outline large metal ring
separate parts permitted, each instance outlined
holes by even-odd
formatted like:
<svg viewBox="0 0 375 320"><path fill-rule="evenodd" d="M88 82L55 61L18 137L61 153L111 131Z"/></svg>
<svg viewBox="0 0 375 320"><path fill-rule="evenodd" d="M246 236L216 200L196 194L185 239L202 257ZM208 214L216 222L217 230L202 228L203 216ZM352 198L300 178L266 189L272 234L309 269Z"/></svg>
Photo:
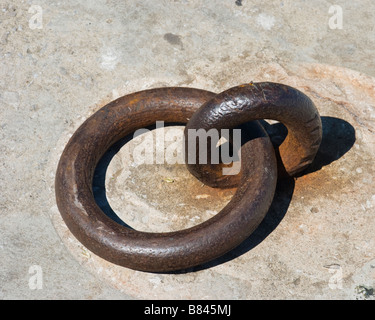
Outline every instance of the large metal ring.
<svg viewBox="0 0 375 320"><path fill-rule="evenodd" d="M216 258L237 246L251 234L263 219L268 210L273 198L277 177L276 160L273 147L267 134L261 125L256 121L251 125L255 138L247 142L242 149L242 157L249 157L242 168L242 182L231 200L220 212L210 219L196 226L176 232L154 233L136 231L116 223L105 214L96 203L92 191L92 184L94 171L101 157L115 142L140 128L144 128L158 121L186 123L200 106L214 97L214 93L197 89L183 88L161 88L134 93L120 98L106 105L86 120L71 137L60 158L55 181L55 189L58 208L66 224L78 240L95 254L113 263L137 270L158 272L182 269L198 265Z"/></svg>

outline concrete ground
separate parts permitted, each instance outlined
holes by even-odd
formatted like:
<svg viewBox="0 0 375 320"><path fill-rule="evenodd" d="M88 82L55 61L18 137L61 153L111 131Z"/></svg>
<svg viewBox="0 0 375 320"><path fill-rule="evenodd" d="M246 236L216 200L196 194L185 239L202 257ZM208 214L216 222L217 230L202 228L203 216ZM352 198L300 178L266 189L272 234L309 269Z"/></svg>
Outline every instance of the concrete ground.
<svg viewBox="0 0 375 320"><path fill-rule="evenodd" d="M176 0L146 1L13 1L3 0L0 5L0 222L0 299L374 299L375 273L375 192L374 188L375 118L375 2L368 0L359 2L343 1L220 1ZM121 95L147 88L166 86L190 86L218 92L249 81L274 81L292 85L309 95L317 105L323 121L323 141L315 162L301 178L280 182L270 211L261 225L241 246L225 256L203 266L179 273L161 274L138 272L110 264L87 250L70 233L61 219L55 203L53 182L58 159L69 138L84 120L106 103ZM198 223L217 213L231 198L234 190L213 190L196 182L183 165L134 165L127 157L135 141L130 141L101 164L93 183L98 203L107 213L113 210L122 219L138 230L166 231L184 228ZM276 124L267 128L276 138L280 127ZM175 128L177 137L182 128Z"/></svg>

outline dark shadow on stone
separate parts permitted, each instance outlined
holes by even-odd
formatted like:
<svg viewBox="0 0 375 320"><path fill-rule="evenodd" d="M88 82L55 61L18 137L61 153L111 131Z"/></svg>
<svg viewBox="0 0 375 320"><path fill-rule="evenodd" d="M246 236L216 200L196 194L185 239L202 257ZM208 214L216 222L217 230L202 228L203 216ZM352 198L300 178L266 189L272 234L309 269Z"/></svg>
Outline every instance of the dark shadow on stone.
<svg viewBox="0 0 375 320"><path fill-rule="evenodd" d="M355 130L351 124L344 120L333 117L324 116L321 117L322 125L322 141L316 156L312 164L305 170L298 175L301 176L317 171L342 157L345 153L349 151L356 141ZM262 123L269 135L274 146L277 147L283 142L287 134L287 129L283 124L279 123L271 125L264 121Z"/></svg>
<svg viewBox="0 0 375 320"><path fill-rule="evenodd" d="M313 162L300 176L320 170L323 167L337 160L350 150L356 141L355 130L351 124L344 120L333 117L322 117L322 123L323 133L321 145Z"/></svg>
<svg viewBox="0 0 375 320"><path fill-rule="evenodd" d="M133 229L123 221L115 212L111 207L109 203L107 198L105 184L105 180L107 169L110 163L113 158L124 145L132 139L130 135L120 140L110 147L100 160L94 172L93 182L92 187L94 198L97 204L106 215L113 220L119 224L126 227Z"/></svg>

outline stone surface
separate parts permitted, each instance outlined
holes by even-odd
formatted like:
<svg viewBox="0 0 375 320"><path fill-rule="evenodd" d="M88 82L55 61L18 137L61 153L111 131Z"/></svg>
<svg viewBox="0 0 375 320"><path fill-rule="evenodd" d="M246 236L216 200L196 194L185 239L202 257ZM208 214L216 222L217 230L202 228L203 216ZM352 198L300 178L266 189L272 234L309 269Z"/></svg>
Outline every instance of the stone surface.
<svg viewBox="0 0 375 320"><path fill-rule="evenodd" d="M241 7L233 1L145 1L139 2L91 1L39 1L37 8L32 1L5 1L0 4L0 128L0 211L1 229L0 238L0 299L131 299L138 298L225 299L374 299L375 272L374 233L375 193L374 189L375 73L373 58L375 51L375 4L370 1L355 2L340 1L343 15L342 29L332 29L328 23L334 14L328 12L332 2L321 0L310 3L303 1L284 1L269 3L262 1L242 1ZM280 181L273 206L259 229L241 246L222 258L201 267L174 274L149 274L121 268L104 261L88 251L69 233L59 215L54 199L53 181L58 159L69 137L84 120L104 104L121 95L147 88L170 85L197 87L219 92L232 86L250 81L279 81L300 89L314 100L323 118L324 139L317 158L308 173L292 181ZM126 160L126 148L131 146L131 140L99 171L94 182L97 198L104 210L113 211L130 225L143 230L164 231L183 228L200 222L214 214L230 199L233 190L220 191L210 189L194 180L181 165L137 166ZM281 127L275 124L267 129L275 133Z"/></svg>
<svg viewBox="0 0 375 320"><path fill-rule="evenodd" d="M308 94L317 104L323 123L323 141L315 161L305 174L295 179L280 181L270 212L255 233L238 248L221 258L202 266L170 274L158 274L139 272L116 266L105 261L86 250L74 238L67 229L52 201L51 217L57 231L69 249L86 268L130 295L139 298L192 299L231 299L324 298L355 298L361 285L357 273L366 265L373 265L375 261L373 255L374 239L372 235L374 226L373 219L375 200L373 185L374 168L372 159L374 151L374 131L375 79L347 69L315 64L299 65L287 70L271 64L254 68L254 79L261 79L266 71L273 74L273 81L282 82L296 87ZM161 129L156 129L119 146L107 154L94 179L94 189L98 202L105 212L120 219L137 230L159 232L183 229L204 221L217 212L230 200L234 190L218 190L205 186L190 175L184 165L152 164L138 165L134 158L134 148L146 141L154 143L148 145L156 151L156 141ZM368 267L367 274L362 281L371 288L374 281L373 267ZM181 127L166 127L164 134L171 132L177 137L182 134ZM278 124L269 125L268 131L273 134L280 132ZM69 138L69 134L57 144L62 148ZM55 166L59 158L50 162ZM135 90L129 85L129 93Z"/></svg>

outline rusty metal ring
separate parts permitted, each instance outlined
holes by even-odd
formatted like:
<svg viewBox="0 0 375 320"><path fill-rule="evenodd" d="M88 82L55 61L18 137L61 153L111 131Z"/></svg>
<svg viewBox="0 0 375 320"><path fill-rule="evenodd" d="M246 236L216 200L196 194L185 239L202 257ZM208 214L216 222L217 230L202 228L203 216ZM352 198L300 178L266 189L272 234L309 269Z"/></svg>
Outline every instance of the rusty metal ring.
<svg viewBox="0 0 375 320"><path fill-rule="evenodd" d="M134 93L120 98L106 105L86 120L71 137L61 156L55 177L55 189L58 208L65 222L76 238L92 252L113 263L133 269L145 271L168 271L182 269L198 265L216 258L237 246L250 235L262 220L268 210L273 198L277 177L276 160L272 144L263 127L257 121L251 124L254 138L243 146L242 152L245 157L249 157L242 171L243 182L238 188L230 202L214 217L194 227L175 232L153 233L136 231L116 223L103 212L96 203L92 191L92 183L94 171L99 160L112 144L139 128L146 127L158 121L186 123L200 106L214 97L214 93L197 89L183 88L161 88Z"/></svg>
<svg viewBox="0 0 375 320"><path fill-rule="evenodd" d="M254 120L269 119L276 120L284 124L288 130L288 134L277 150L278 159L282 161L279 167L285 175L294 176L303 171L313 161L318 150L322 139L322 125L320 116L316 107L310 98L300 91L292 87L279 83L261 82L246 84L234 87L224 91L205 103L191 118L185 128L185 140L189 140L188 134L189 130L202 130L207 131L213 128L217 130L226 129L233 129L243 124ZM211 163L205 164L199 161L199 151L202 147L210 159L211 149L207 142L195 139L195 161L187 161L189 153L187 149L190 144L185 143L185 161L190 172L205 184L215 187L230 187L238 185L241 175L222 175L223 164L216 165Z"/></svg>

